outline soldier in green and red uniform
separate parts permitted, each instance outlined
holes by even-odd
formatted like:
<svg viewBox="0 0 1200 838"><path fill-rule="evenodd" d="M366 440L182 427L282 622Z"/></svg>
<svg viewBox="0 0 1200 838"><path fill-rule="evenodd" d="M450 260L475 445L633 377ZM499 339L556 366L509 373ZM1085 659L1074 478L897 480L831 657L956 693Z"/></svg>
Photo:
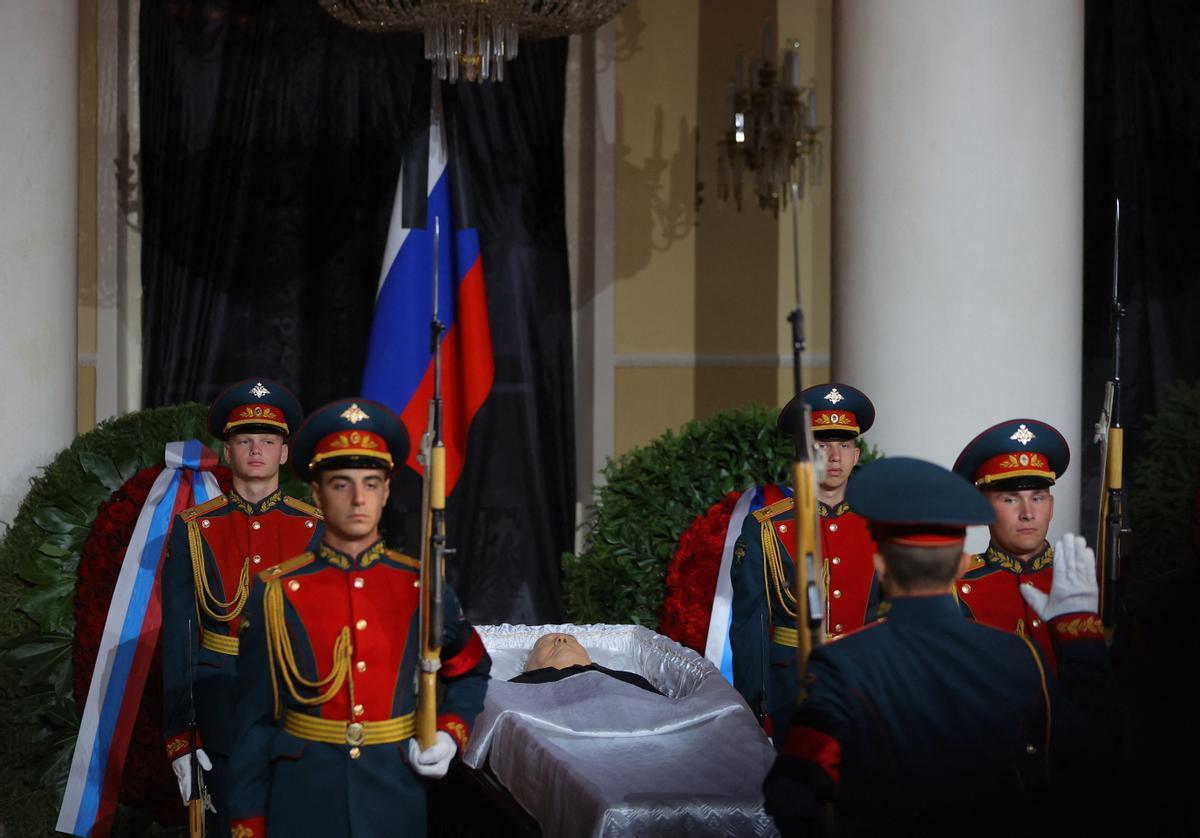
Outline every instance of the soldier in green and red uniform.
<svg viewBox="0 0 1200 838"><path fill-rule="evenodd" d="M256 575L246 615L238 677L239 701L230 800L236 838L328 836L371 838L425 835L425 780L443 777L456 753L463 750L486 693L491 660L449 586L445 588L436 743L422 751L414 737L419 638L420 562L385 546L378 527L389 492L389 475L407 456L408 434L390 409L371 401L347 398L314 412L295 438L293 468L312 485L314 499L324 514L326 529L319 547Z"/></svg>
<svg viewBox="0 0 1200 838"><path fill-rule="evenodd" d="M731 565L733 596L730 644L733 655L734 684L763 723L765 729L778 743L794 708L797 693L796 652L797 645L793 555L795 551L794 505L789 487L770 485L761 488L761 507L747 516ZM878 598L873 566L874 544L865 521L853 512L845 499L846 482L861 456L856 442L874 423L875 411L867 396L852 386L838 383L809 387L781 411L778 428L790 437L802 412L801 404L809 404L816 451L824 458L824 469L817 491L827 638L852 631L872 619Z"/></svg>
<svg viewBox="0 0 1200 838"><path fill-rule="evenodd" d="M956 592L965 614L980 623L1033 638L1052 666L1056 667L1055 642L1084 641L1095 642L1103 639L1102 628L1093 620L1061 621L1051 628L1034 609L1050 591L1054 572L1055 552L1046 538L1053 515L1054 501L1050 489L1067 469L1071 455L1066 440L1052 425L1028 417L1004 421L983 431L962 450L952 470L977 485L992 506L997 516L990 526L990 542L986 551L974 557L957 583ZM1071 545L1082 539L1068 538ZM1062 635L1051 638L1051 630Z"/></svg>
<svg viewBox="0 0 1200 838"><path fill-rule="evenodd" d="M1031 640L965 619L953 594L955 579L972 557L962 551L968 526L992 522L992 506L966 481L938 465L906 457L888 457L864 467L848 486L851 501L869 521L879 549L873 560L890 605L887 616L815 649L807 663L805 700L798 708L764 788L765 806L784 835L1098 835L1093 798L1114 743L1110 673L1102 644L1070 643L1058 645L1062 673L1056 678ZM1067 535L1049 594L1037 602L1042 618L1053 624L1097 623L1098 589L1092 553L1075 537Z"/></svg>
<svg viewBox="0 0 1200 838"><path fill-rule="evenodd" d="M162 575L164 727L165 746L186 805L192 786L192 736L189 726L194 710L196 722L196 761L205 772L204 782L216 812L209 817L209 834L228 835L227 764L232 747L232 719L238 696L235 687L242 610L248 596L251 574L271 567L319 542L322 518L315 507L281 493L279 469L288 459L288 439L303 417L299 402L284 386L266 379L247 379L228 388L212 404L207 421L211 434L224 441L223 455L232 473L231 491L181 513L172 524Z"/></svg>

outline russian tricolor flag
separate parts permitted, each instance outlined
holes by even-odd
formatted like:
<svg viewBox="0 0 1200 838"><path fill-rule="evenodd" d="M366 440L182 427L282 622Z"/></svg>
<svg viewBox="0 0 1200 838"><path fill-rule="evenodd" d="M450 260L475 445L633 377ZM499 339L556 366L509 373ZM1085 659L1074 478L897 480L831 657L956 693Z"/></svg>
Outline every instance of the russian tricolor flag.
<svg viewBox="0 0 1200 838"><path fill-rule="evenodd" d="M197 439L166 444L164 469L155 480L140 513L123 560L106 619L75 746L70 772L56 827L59 832L95 838L109 834L114 816L124 763L150 663L161 625L160 569L173 517L188 507L202 503L222 492L211 471L217 463L215 455Z"/></svg>
<svg viewBox="0 0 1200 838"><path fill-rule="evenodd" d="M402 166L385 253L363 380L363 394L398 411L410 437L409 467L423 474L416 456L428 422L428 404L433 394L434 365L430 342L430 324L433 311L432 270L434 219L439 219L438 266L438 317L446 328L442 338L443 439L446 452L446 492L451 492L462 470L469 426L491 389L495 370L479 239L474 228L457 228L452 197L451 171L441 105L440 84L434 77L428 142L427 207L424 228L403 226L404 170Z"/></svg>

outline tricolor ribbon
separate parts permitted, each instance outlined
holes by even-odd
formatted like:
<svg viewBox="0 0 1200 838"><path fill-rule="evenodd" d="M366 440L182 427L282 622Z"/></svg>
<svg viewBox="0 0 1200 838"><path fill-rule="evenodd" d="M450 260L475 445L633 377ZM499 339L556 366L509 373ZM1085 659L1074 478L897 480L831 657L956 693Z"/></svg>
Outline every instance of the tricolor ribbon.
<svg viewBox="0 0 1200 838"><path fill-rule="evenodd" d="M177 514L222 492L211 470L218 464L214 453L197 440L168 443L165 450L165 467L155 480L136 523L110 603L76 743L69 778L55 829L75 836L106 836L111 829L124 763L161 623L160 571L171 524Z"/></svg>
<svg viewBox="0 0 1200 838"><path fill-rule="evenodd" d="M728 524L710 616L710 622L706 642L705 657L718 667L725 678L733 684L732 651L729 639L729 631L732 619L732 583L730 573L735 545L741 533L746 517L765 505L764 486L755 486L744 491L735 505ZM781 487L784 495L790 497L792 493L789 487Z"/></svg>

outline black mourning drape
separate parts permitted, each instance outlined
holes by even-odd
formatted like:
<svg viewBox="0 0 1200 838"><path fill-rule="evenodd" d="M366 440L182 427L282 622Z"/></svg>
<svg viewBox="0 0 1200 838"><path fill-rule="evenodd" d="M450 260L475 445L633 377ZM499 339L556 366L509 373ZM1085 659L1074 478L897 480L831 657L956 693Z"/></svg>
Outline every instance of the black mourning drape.
<svg viewBox="0 0 1200 838"><path fill-rule="evenodd" d="M1086 4L1084 338L1084 440L1089 440L1111 365L1108 319L1112 276L1113 200L1121 197L1121 299L1128 311L1122 330L1123 423L1126 428L1126 487L1141 457L1150 456L1143 443L1149 417L1157 412L1172 381L1200 379L1200 155L1200 5L1182 0L1091 0ZM1125 592L1128 610L1112 647L1121 701L1124 754L1102 796L1079 803L1106 815L1108 830L1133 834L1196 834L1200 821L1190 800L1194 792L1189 773L1168 767L1200 745L1200 727L1188 683L1200 665L1193 613L1200 572L1181 557L1168 577L1139 562L1137 531L1133 533ZM1082 454L1084 531L1093 534L1099 490L1098 449L1085 443ZM1138 521L1135 527L1155 526L1155 520Z"/></svg>
<svg viewBox="0 0 1200 838"><path fill-rule="evenodd" d="M419 35L363 33L341 26L311 2L152 2L142 3L140 37L143 218L143 398L146 406L210 399L229 382L253 375L274 378L292 386L307 410L360 389L373 305L402 154L428 122L430 73ZM562 134L566 43L524 42L504 84L442 86L480 237L496 366L494 389L472 426L465 471L449 501L450 579L474 622L546 622L561 619L559 555L574 544L573 387L569 290L564 219ZM416 478L402 473L396 481L386 530L399 547L416 551Z"/></svg>
<svg viewBox="0 0 1200 838"><path fill-rule="evenodd" d="M1171 382L1200 378L1200 186L1200 5L1186 0L1089 0L1086 6L1084 336L1084 440L1090 440L1106 382L1112 371L1109 313L1112 277L1113 199L1121 197L1121 300L1128 310L1122 326L1123 423L1126 428L1126 460L1135 464L1148 417L1156 413ZM1083 521L1093 527L1099 498L1099 449L1087 444L1081 459L1084 470Z"/></svg>

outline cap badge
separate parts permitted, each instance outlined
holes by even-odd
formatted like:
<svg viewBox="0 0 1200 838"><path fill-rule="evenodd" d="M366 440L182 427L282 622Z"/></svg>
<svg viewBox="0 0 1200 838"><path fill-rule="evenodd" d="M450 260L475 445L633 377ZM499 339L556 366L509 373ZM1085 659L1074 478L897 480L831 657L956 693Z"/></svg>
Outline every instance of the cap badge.
<svg viewBox="0 0 1200 838"><path fill-rule="evenodd" d="M266 395L270 394L270 392L261 382L257 382L254 387L249 390L250 394L259 399Z"/></svg>
<svg viewBox="0 0 1200 838"><path fill-rule="evenodd" d="M1022 423L1014 434L1009 438L1018 442L1024 446L1034 439L1035 435L1028 429L1026 425Z"/></svg>
<svg viewBox="0 0 1200 838"><path fill-rule="evenodd" d="M341 417L345 419L352 424L356 424L360 421L371 418L355 403L352 403L349 408L342 412Z"/></svg>
<svg viewBox="0 0 1200 838"><path fill-rule="evenodd" d="M828 394L823 398L826 400L835 405L844 399L844 397L836 388L832 388Z"/></svg>

